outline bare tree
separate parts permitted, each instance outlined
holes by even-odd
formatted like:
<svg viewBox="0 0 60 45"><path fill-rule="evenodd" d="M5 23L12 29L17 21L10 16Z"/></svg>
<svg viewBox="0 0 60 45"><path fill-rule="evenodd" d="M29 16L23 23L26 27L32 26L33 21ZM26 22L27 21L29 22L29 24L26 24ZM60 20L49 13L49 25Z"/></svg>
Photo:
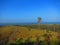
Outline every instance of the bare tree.
<svg viewBox="0 0 60 45"><path fill-rule="evenodd" d="M40 29L40 27L41 17L38 17L38 29Z"/></svg>

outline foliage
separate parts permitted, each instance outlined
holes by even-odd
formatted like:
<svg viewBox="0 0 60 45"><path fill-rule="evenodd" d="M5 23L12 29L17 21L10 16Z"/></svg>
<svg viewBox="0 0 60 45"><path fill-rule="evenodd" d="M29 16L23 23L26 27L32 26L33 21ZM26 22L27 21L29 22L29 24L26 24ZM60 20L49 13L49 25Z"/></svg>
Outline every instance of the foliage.
<svg viewBox="0 0 60 45"><path fill-rule="evenodd" d="M23 43L23 39L21 38L15 41L17 42L14 42L18 45L22 43Z"/></svg>
<svg viewBox="0 0 60 45"><path fill-rule="evenodd" d="M41 36L39 37L39 41L37 42L42 43L44 43L41 45L46 44L48 43L45 41L45 38L47 38L49 34L50 42L52 44L58 45L59 42L58 35L60 35L60 31L58 31L54 32L53 30L53 28L54 30L53 25L41 25L43 24L40 25L41 29L42 30L38 30L37 27L37 25L35 24L33 25L29 25L29 29L27 25L25 26L4 26L1 28L0 29L3 29L0 31L1 33L0 37L1 35L0 40L7 42L6 43L10 42L8 43L14 43L15 41L15 44L19 44L18 45L22 43L29 43L27 42L32 43L33 40L35 42L33 42L35 45L36 41L36 37L37 39L36 35L37 35ZM56 28L56 30L60 30L60 25L55 26ZM14 40L13 39L14 36L16 39L16 41ZM7 40L2 40L5 39ZM31 37L32 37L32 38L31 39Z"/></svg>

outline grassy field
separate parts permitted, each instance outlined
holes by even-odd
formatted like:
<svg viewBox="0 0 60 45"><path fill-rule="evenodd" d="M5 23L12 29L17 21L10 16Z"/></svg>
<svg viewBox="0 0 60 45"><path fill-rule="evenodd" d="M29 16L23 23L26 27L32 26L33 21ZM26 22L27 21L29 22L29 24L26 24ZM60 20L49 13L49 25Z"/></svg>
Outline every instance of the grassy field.
<svg viewBox="0 0 60 45"><path fill-rule="evenodd" d="M31 25L21 25L7 26L0 26L0 44L3 45L60 45L60 25L56 24L52 25L54 24L45 25L47 24L40 24L40 28L39 29L39 25L35 24ZM54 30L55 30L55 31L54 32Z"/></svg>

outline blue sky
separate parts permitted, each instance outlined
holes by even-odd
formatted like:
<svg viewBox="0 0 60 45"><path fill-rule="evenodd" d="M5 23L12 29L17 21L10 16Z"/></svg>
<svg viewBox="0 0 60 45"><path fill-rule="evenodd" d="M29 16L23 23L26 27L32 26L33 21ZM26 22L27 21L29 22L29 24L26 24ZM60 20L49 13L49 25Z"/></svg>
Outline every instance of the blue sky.
<svg viewBox="0 0 60 45"><path fill-rule="evenodd" d="M42 22L60 22L60 0L0 0L0 10L1 8L0 13L1 11L0 16L0 22L3 23L11 23L9 22L14 23L15 23L18 22L16 23L23 22L37 22L37 17L41 17L42 18Z"/></svg>

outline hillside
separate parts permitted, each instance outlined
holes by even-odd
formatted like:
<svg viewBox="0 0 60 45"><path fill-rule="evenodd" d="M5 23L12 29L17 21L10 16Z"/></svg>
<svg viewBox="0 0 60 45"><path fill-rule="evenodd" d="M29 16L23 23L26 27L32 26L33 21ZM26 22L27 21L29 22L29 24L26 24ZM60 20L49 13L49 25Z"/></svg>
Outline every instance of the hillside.
<svg viewBox="0 0 60 45"><path fill-rule="evenodd" d="M30 41L35 42L37 37L38 36L39 36L39 40L40 40L44 41L46 36L43 35L50 34L51 36L50 37L50 41L54 41L52 42L57 41L58 41L58 37L60 33L56 31L56 32L49 30L47 32L47 28L43 29L38 29L34 27L35 25L33 27L29 26L31 27L27 26L29 27L25 26L4 26L0 28L0 35L1 37L0 38L4 44L4 42L7 38L9 41L9 43L15 43L17 39L18 41L21 37L22 38L24 43L26 40L26 39L30 38ZM43 25L43 27L44 27L44 26ZM45 27L46 27L46 26L45 25Z"/></svg>

